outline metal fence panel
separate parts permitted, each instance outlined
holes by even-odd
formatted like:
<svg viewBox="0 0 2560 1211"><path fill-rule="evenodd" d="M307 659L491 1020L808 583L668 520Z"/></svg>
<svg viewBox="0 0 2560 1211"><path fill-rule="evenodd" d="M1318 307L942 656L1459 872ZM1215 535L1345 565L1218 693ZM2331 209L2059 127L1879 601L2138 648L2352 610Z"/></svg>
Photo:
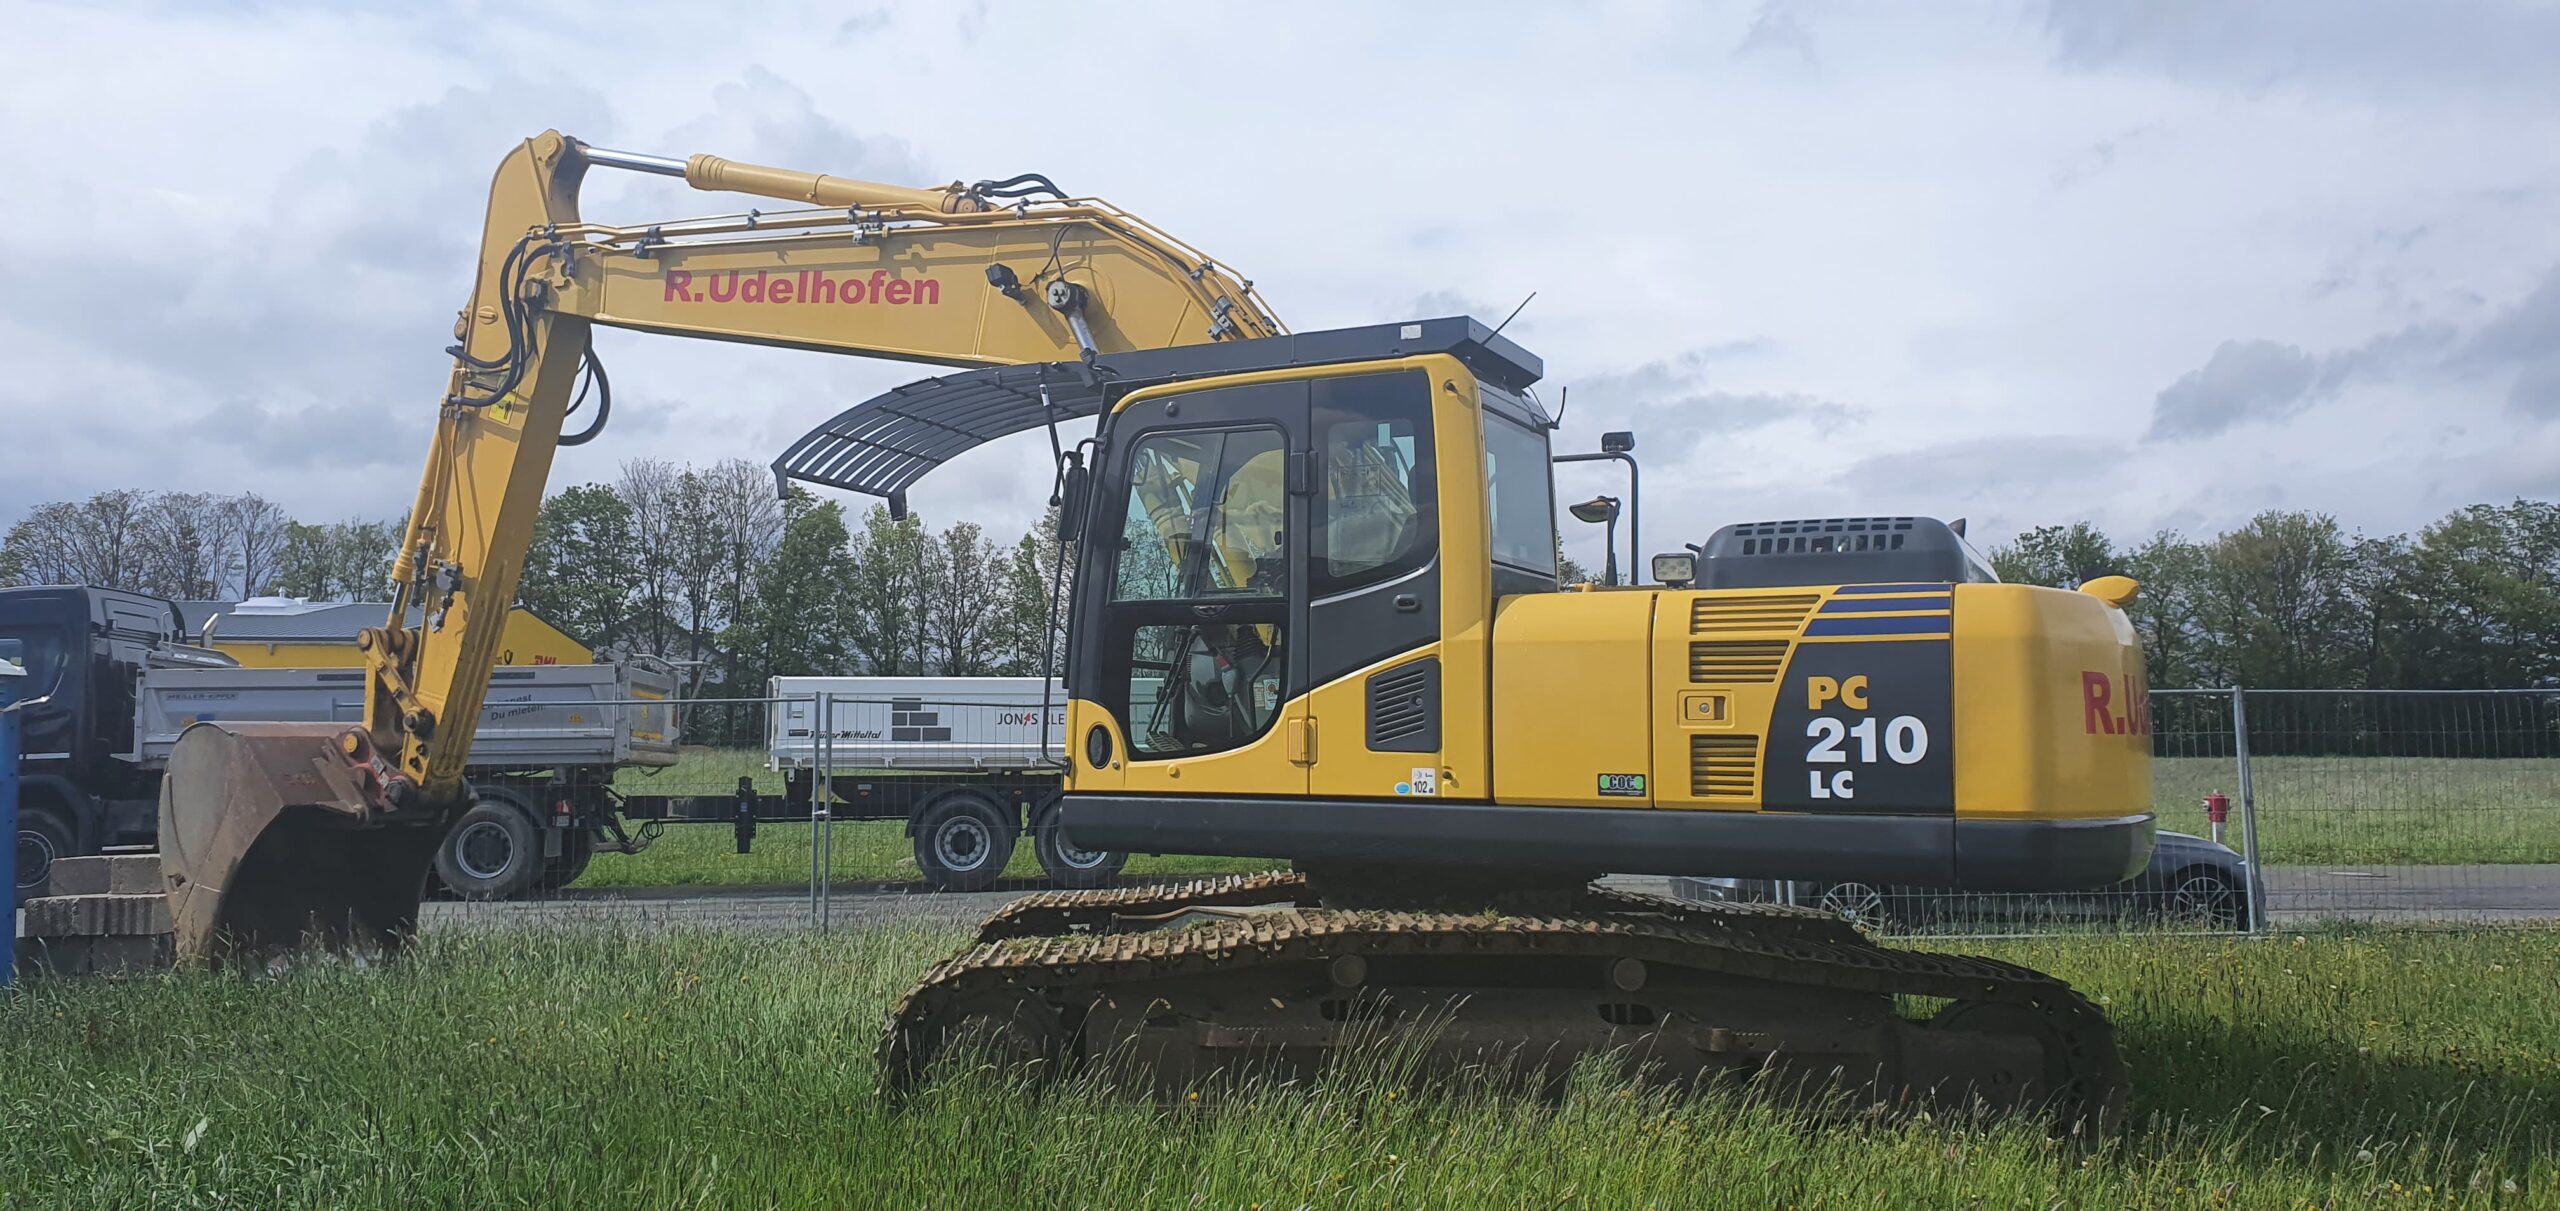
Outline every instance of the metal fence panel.
<svg viewBox="0 0 2560 1211"><path fill-rule="evenodd" d="M2560 693L2548 691L2249 690L2243 697L2253 807L2267 866L2272 923L2280 926L2335 918L2408 924L2485 922L2560 917L2560 708Z"/></svg>

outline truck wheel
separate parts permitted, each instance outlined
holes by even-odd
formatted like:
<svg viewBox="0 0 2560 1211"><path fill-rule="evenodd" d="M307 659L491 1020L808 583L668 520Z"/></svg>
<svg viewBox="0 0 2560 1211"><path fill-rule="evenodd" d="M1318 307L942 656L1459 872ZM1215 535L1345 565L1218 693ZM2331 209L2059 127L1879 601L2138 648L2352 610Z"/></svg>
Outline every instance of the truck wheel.
<svg viewBox="0 0 2560 1211"><path fill-rule="evenodd" d="M16 902L21 903L35 894L48 879L50 867L55 860L77 855L77 833L68 820L49 807L22 804L15 843Z"/></svg>
<svg viewBox="0 0 2560 1211"><path fill-rule="evenodd" d="M515 898L534 884L543 868L539 833L530 817L508 801L483 798L464 813L436 849L435 867L444 884L463 900L486 902Z"/></svg>
<svg viewBox="0 0 2560 1211"><path fill-rule="evenodd" d="M1055 811L1043 815L1033 831L1036 857L1051 883L1065 889L1092 889L1110 886L1115 883L1128 855L1124 852L1088 850L1077 847L1065 837Z"/></svg>
<svg viewBox="0 0 2560 1211"><path fill-rule="evenodd" d="M916 819L915 848L919 868L927 884L940 891L984 891L994 886L1011 858L1017 827L1010 814L988 799L974 794L953 793L933 803Z"/></svg>

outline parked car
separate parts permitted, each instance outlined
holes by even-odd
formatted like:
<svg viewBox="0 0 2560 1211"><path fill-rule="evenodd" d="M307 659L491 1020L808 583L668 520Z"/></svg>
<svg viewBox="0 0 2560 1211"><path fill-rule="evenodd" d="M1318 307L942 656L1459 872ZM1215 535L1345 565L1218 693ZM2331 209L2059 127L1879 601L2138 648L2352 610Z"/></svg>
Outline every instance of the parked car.
<svg viewBox="0 0 2560 1211"><path fill-rule="evenodd" d="M1873 928L1919 929L2058 920L2122 919L2236 929L2247 924L2251 874L2240 854L2209 839L2161 830L2146 871L2112 887L2067 893L1992 893L1860 882L1783 881L1705 877L1674 878L1672 892L1681 898L1712 902L1782 902L1818 907Z"/></svg>

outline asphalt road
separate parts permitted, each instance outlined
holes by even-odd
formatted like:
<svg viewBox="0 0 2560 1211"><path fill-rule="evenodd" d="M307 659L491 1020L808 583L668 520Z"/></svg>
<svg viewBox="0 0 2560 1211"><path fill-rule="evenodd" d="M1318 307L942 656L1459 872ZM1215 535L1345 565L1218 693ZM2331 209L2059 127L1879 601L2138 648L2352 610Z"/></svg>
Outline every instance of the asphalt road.
<svg viewBox="0 0 2560 1211"><path fill-rule="evenodd" d="M2267 867L2270 923L2282 926L2345 918L2391 923L2560 920L2560 865L2472 865L2466 866ZM646 928L699 927L776 931L808 928L814 908L806 888L674 888L567 894L554 900L491 904L433 903L426 906L424 926L534 926L567 923L620 923ZM959 930L973 926L996 908L1037 888L961 894L935 894L910 884L836 888L827 905L828 923L837 928L898 925ZM1618 876L1609 881L1632 891L1665 893L1668 879Z"/></svg>

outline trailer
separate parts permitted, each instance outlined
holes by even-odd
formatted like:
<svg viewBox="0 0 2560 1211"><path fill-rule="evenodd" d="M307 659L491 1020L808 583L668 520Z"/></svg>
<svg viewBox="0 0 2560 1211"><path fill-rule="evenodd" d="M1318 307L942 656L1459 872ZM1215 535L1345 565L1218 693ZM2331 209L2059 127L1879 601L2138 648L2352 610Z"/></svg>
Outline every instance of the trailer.
<svg viewBox="0 0 2560 1211"><path fill-rule="evenodd" d="M159 779L180 732L198 721L359 722L365 683L362 669L243 668L221 653L190 644L176 608L164 600L121 591L79 587L0 588L0 636L20 639L35 656L29 667L53 693L26 721L31 738L20 767L28 799L19 828L20 893L42 884L51 860L156 841ZM675 672L644 659L502 668L494 678L475 743L470 777L478 800L438 846L436 872L451 893L474 901L512 898L573 881L597 851L637 852L658 834L655 821L628 830L610 785L617 768L672 766L678 757Z"/></svg>
<svg viewBox="0 0 2560 1211"><path fill-rule="evenodd" d="M769 682L766 765L783 776L789 810L839 818L904 820L922 879L937 890L985 890L1000 878L1021 836L1030 835L1041 867L1053 884L1068 888L1106 887L1116 879L1127 854L1078 848L1063 835L1053 811L1063 784L1066 701L1061 683L1036 677L776 677Z"/></svg>

